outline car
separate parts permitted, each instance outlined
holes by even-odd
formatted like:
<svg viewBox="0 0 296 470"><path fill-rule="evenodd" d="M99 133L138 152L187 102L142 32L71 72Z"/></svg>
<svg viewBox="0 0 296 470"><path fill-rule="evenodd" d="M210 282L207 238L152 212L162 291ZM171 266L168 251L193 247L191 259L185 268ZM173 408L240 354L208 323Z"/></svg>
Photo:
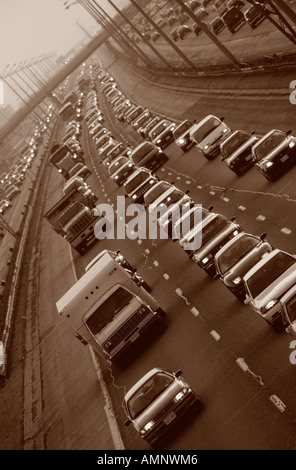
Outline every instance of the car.
<svg viewBox="0 0 296 470"><path fill-rule="evenodd" d="M4 214L9 207L11 207L11 202L9 200L5 199L0 201L0 213L3 214Z"/></svg>
<svg viewBox="0 0 296 470"><path fill-rule="evenodd" d="M180 245L184 247L184 242L188 243L192 243L192 240L199 241L200 245L199 248L192 250L185 250L189 257L209 275L209 277L214 278L216 274L216 270L214 257L218 250L230 240L239 234L242 230L241 226L235 221L235 217L228 218L221 214L211 213L206 219L196 226L194 226L193 230L187 234L185 240L184 238L180 240Z"/></svg>
<svg viewBox="0 0 296 470"><path fill-rule="evenodd" d="M97 150L99 150L104 147L106 143L114 142L113 141L113 140L108 133L102 135L102 136L95 140L95 142Z"/></svg>
<svg viewBox="0 0 296 470"><path fill-rule="evenodd" d="M280 299L281 308L282 312L282 318L283 324L286 329L286 332L291 335L296 340L296 284Z"/></svg>
<svg viewBox="0 0 296 470"><path fill-rule="evenodd" d="M179 31L179 26L178 26L174 28L170 33L171 38L176 42L179 40L178 29Z"/></svg>
<svg viewBox="0 0 296 470"><path fill-rule="evenodd" d="M147 137L149 132L163 119L161 116L152 116L144 127L143 126L139 132L142 137L145 138Z"/></svg>
<svg viewBox="0 0 296 470"><path fill-rule="evenodd" d="M284 132L280 130L273 129L261 138L252 148L252 153L255 163L256 168L263 174L268 181L274 181L292 166L295 164L296 158L296 137L293 136L291 131Z"/></svg>
<svg viewBox="0 0 296 470"><path fill-rule="evenodd" d="M162 194L173 186L174 185L166 181L160 180L162 181L160 181L154 185L153 185L151 189L145 193L144 198L144 203L145 207L149 209L150 204L152 205Z"/></svg>
<svg viewBox="0 0 296 470"><path fill-rule="evenodd" d="M203 8L199 8L195 13L195 16L200 20L201 20L207 17L208 15L209 17L209 13Z"/></svg>
<svg viewBox="0 0 296 470"><path fill-rule="evenodd" d="M244 303L246 295L243 279L244 275L262 258L273 249L272 245L266 241L266 233L263 233L258 237L249 233L241 232L222 247L216 254L214 259L216 271L215 279L220 279L226 287L240 302Z"/></svg>
<svg viewBox="0 0 296 470"><path fill-rule="evenodd" d="M240 8L244 7L245 4L244 3L242 0L228 0L227 2L227 6L229 10L231 7L235 7Z"/></svg>
<svg viewBox="0 0 296 470"><path fill-rule="evenodd" d="M187 3L188 8L189 8L193 11L200 7L201 5L200 1L196 0L189 0Z"/></svg>
<svg viewBox="0 0 296 470"><path fill-rule="evenodd" d="M173 242L183 239L184 241L188 237L193 229L207 218L213 210L213 206L211 206L207 209L202 206L203 205L194 204L194 206L190 205L173 224L172 234L172 238ZM193 249L193 246L185 246L185 243L181 245L184 250Z"/></svg>
<svg viewBox="0 0 296 470"><path fill-rule="evenodd" d="M222 19L221 17L217 17L211 21L210 24L210 28L214 34L218 35L226 26L226 25Z"/></svg>
<svg viewBox="0 0 296 470"><path fill-rule="evenodd" d="M178 29L178 31L179 39L183 40L185 38L192 32L192 30L189 26L185 25L181 25Z"/></svg>
<svg viewBox="0 0 296 470"><path fill-rule="evenodd" d="M234 130L224 138L221 140L220 147L221 158L232 171L239 176L254 165L254 160L252 156L252 147L258 142L259 138L255 136L255 130L250 133L242 130Z"/></svg>
<svg viewBox="0 0 296 470"><path fill-rule="evenodd" d="M8 190L7 191L5 195L5 199L8 199L10 201L14 199L20 191L20 190L17 186L13 185L10 185Z"/></svg>
<svg viewBox="0 0 296 470"><path fill-rule="evenodd" d="M251 6L248 10L244 12L244 14L246 21L251 28L254 29L261 23L266 19L266 17L259 6L255 4L256 5Z"/></svg>
<svg viewBox="0 0 296 470"><path fill-rule="evenodd" d="M232 131L229 126L224 123L224 117L219 118L213 115L209 115L203 119L199 122L194 125L190 131L190 138L192 141L207 159L210 160L214 158L219 155L220 151L220 143L223 137Z"/></svg>
<svg viewBox="0 0 296 470"><path fill-rule="evenodd" d="M123 156L127 156L131 154L131 149L125 145L122 141L113 146L111 149L106 155L103 160L103 164L108 167L119 155Z"/></svg>
<svg viewBox="0 0 296 470"><path fill-rule="evenodd" d="M241 27L246 23L246 20L244 14L239 8L235 7L232 7L226 11L222 16L222 19L226 25L229 31L233 34Z"/></svg>
<svg viewBox="0 0 296 470"><path fill-rule="evenodd" d="M156 42L159 37L161 36L160 33L159 34L156 30L154 33L153 31L151 38L153 42Z"/></svg>
<svg viewBox="0 0 296 470"><path fill-rule="evenodd" d="M260 315L266 322L276 330L283 327L281 311L282 307L280 301L282 297L286 294L288 290L296 284L296 257L280 249L274 249L264 257L249 270L243 278L246 294L245 304L250 304L254 311Z"/></svg>
<svg viewBox="0 0 296 470"><path fill-rule="evenodd" d="M181 13L178 18L179 23L182 25L183 25L188 21L190 20L190 17L185 13Z"/></svg>
<svg viewBox="0 0 296 470"><path fill-rule="evenodd" d="M193 32L194 32L196 36L198 36L203 32L203 28L196 23L193 26Z"/></svg>
<svg viewBox="0 0 296 470"><path fill-rule="evenodd" d="M172 124L173 124L172 122L166 119L163 119L153 127L148 134L148 138L152 141L153 141L158 138L159 135L167 128Z"/></svg>
<svg viewBox="0 0 296 470"><path fill-rule="evenodd" d="M90 175L91 173L90 169L85 165L81 162L79 162L70 169L68 173L70 178L75 175L76 176L82 177L83 179Z"/></svg>
<svg viewBox="0 0 296 470"><path fill-rule="evenodd" d="M145 112L140 115L132 124L133 129L140 133L140 131L148 122L152 117L152 113L150 111L146 110L145 111Z"/></svg>
<svg viewBox="0 0 296 470"><path fill-rule="evenodd" d="M103 161L106 160L107 156L118 144L118 142L113 140L113 139L108 140L103 146L101 146L98 153L99 153L99 158L101 162L105 162Z"/></svg>
<svg viewBox="0 0 296 470"><path fill-rule="evenodd" d="M152 134L156 132L159 128L163 130L152 140L152 144L153 143L162 149L166 148L170 143L174 141L173 131L174 131L176 127L176 123L169 123L168 126L166 122L162 124L160 123L152 132ZM164 126L165 128L162 127Z"/></svg>
<svg viewBox="0 0 296 470"><path fill-rule="evenodd" d="M190 148L194 146L194 142L190 139L190 131L194 125L196 121L183 120L173 131L173 136L175 140L176 145L184 152L187 152Z"/></svg>
<svg viewBox="0 0 296 470"><path fill-rule="evenodd" d="M169 26L173 26L174 24L178 23L178 18L174 16L170 16L172 17L169 17L167 22Z"/></svg>
<svg viewBox="0 0 296 470"><path fill-rule="evenodd" d="M168 161L168 156L163 152L161 148L151 142L145 141L136 146L132 151L130 155L130 159L132 160L135 165L145 167L151 170L155 171L161 166Z"/></svg>
<svg viewBox="0 0 296 470"><path fill-rule="evenodd" d="M142 106L138 106L140 107L135 107L137 108L126 116L126 122L128 122L130 124L135 120L143 113L144 109Z"/></svg>
<svg viewBox="0 0 296 470"><path fill-rule="evenodd" d="M126 157L119 157L125 159L125 162L119 165L116 165L116 161L111 165L110 164L109 170L112 165L112 168L113 167L110 174L111 179L119 186L121 186L133 173L137 169L133 162L128 158Z"/></svg>
<svg viewBox="0 0 296 470"><path fill-rule="evenodd" d="M124 407L127 417L125 422L125 426L132 424L138 435L148 443L153 446L181 416L196 404L202 406L201 399L187 382L182 377L182 371L173 372L159 368L154 368L148 372L125 394L124 401Z"/></svg>
<svg viewBox="0 0 296 470"><path fill-rule="evenodd" d="M133 203L138 203L140 204L144 202L144 196L145 192L149 190L152 186L158 182L158 178L154 176L147 168L141 168L141 167L134 171L131 175L124 183L124 188L128 197L132 199Z"/></svg>

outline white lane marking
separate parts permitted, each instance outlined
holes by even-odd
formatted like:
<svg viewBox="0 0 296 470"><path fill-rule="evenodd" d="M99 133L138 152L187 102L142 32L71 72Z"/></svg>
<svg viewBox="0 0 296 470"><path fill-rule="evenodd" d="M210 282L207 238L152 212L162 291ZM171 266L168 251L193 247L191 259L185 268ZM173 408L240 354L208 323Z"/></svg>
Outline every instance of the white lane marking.
<svg viewBox="0 0 296 470"><path fill-rule="evenodd" d="M284 227L281 229L281 232L288 235L292 233L292 230L288 229L290 228Z"/></svg>
<svg viewBox="0 0 296 470"><path fill-rule="evenodd" d="M258 215L256 218L256 220L261 221L265 221L266 219L267 218L263 215Z"/></svg>
<svg viewBox="0 0 296 470"><path fill-rule="evenodd" d="M220 335L214 330L213 329L210 333L210 334L214 339L215 341L219 341L220 339Z"/></svg>
<svg viewBox="0 0 296 470"><path fill-rule="evenodd" d="M276 408L278 408L281 413L284 413L286 409L286 405L282 401L277 395L273 394L274 395L271 395L269 399L273 403Z"/></svg>
<svg viewBox="0 0 296 470"><path fill-rule="evenodd" d="M166 273L164 273L163 276L165 280L168 280L169 279L169 275Z"/></svg>
<svg viewBox="0 0 296 470"><path fill-rule="evenodd" d="M197 307L192 307L190 311L191 311L192 314L196 317L200 316L199 315L199 311L195 308Z"/></svg>
<svg viewBox="0 0 296 470"><path fill-rule="evenodd" d="M238 206L238 209L242 211L245 211L246 209L246 207L242 205Z"/></svg>

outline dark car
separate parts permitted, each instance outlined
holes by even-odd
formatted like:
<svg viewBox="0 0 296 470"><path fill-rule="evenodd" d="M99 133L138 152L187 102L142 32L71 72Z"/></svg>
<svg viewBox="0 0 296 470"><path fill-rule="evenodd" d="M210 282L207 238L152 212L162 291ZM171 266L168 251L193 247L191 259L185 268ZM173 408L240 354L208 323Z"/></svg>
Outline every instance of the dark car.
<svg viewBox="0 0 296 470"><path fill-rule="evenodd" d="M203 30L196 22L193 26L193 31L197 37L198 36L203 32Z"/></svg>
<svg viewBox="0 0 296 470"><path fill-rule="evenodd" d="M295 163L296 159L296 137L293 136L291 131L284 132L279 130L272 130L259 140L252 150L253 157L257 168L265 177L267 180L272 181L276 179Z"/></svg>
<svg viewBox="0 0 296 470"><path fill-rule="evenodd" d="M154 171L164 164L168 159L167 155L162 152L161 148L155 145L151 142L146 141L140 144L135 148L133 150L130 156L131 160L133 161L135 165L145 167L149 169Z"/></svg>
<svg viewBox="0 0 296 470"><path fill-rule="evenodd" d="M226 26L222 19L223 18L217 17L215 19L211 21L210 26L210 27L214 34L218 35Z"/></svg>
<svg viewBox="0 0 296 470"><path fill-rule="evenodd" d="M240 9L236 7L233 7L229 9L222 15L222 18L226 25L229 31L233 34L242 26L245 24L246 20L244 15Z"/></svg>
<svg viewBox="0 0 296 470"><path fill-rule="evenodd" d="M178 26L174 28L170 33L171 38L176 42L179 40L179 33L178 35L179 26Z"/></svg>
<svg viewBox="0 0 296 470"><path fill-rule="evenodd" d="M143 138L147 137L148 133L163 119L161 116L152 116L144 127L142 127L139 133Z"/></svg>
<svg viewBox="0 0 296 470"><path fill-rule="evenodd" d="M225 162L228 167L235 173L239 176L252 166L254 165L254 161L252 155L252 147L257 143L259 139L255 136L255 132L253 130L251 133L241 130L234 130L221 141L220 146L221 160Z"/></svg>
<svg viewBox="0 0 296 470"><path fill-rule="evenodd" d="M177 17L173 16L169 17L167 22L169 26L173 26L174 24L178 23L178 21Z"/></svg>
<svg viewBox="0 0 296 470"><path fill-rule="evenodd" d="M181 25L178 29L178 34L180 39L182 40L189 35L192 31L192 29L186 25Z"/></svg>
<svg viewBox="0 0 296 470"><path fill-rule="evenodd" d="M249 26L253 29L254 29L262 22L263 22L266 17L259 6L258 5L254 5L244 13L245 18Z"/></svg>
<svg viewBox="0 0 296 470"><path fill-rule="evenodd" d="M194 146L194 142L191 141L190 136L190 131L194 124L195 123L190 121L186 120L185 119L178 127L177 126L173 132L173 136L175 140L176 145L184 152L188 151L190 148Z"/></svg>
<svg viewBox="0 0 296 470"><path fill-rule="evenodd" d="M240 8L244 7L244 2L241 0L228 0L227 5L227 6L230 10L231 7L235 7Z"/></svg>

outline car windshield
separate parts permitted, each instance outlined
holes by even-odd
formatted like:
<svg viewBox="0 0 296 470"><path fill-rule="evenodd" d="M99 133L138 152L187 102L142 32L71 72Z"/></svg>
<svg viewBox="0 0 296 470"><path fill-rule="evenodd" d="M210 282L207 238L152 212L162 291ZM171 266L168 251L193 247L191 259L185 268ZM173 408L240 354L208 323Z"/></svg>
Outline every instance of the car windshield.
<svg viewBox="0 0 296 470"><path fill-rule="evenodd" d="M278 278L287 270L294 265L296 266L296 261L292 256L282 252L279 252L252 275L247 282L250 293L253 299L256 297Z"/></svg>
<svg viewBox="0 0 296 470"><path fill-rule="evenodd" d="M247 235L242 237L238 239L225 251L219 257L217 261L219 270L222 275L224 274L241 259L248 253L256 246L257 246L259 242L256 238Z"/></svg>
<svg viewBox="0 0 296 470"><path fill-rule="evenodd" d="M182 123L174 130L173 135L174 133L174 138L176 139L189 129L193 124L193 123L189 121L186 121Z"/></svg>
<svg viewBox="0 0 296 470"><path fill-rule="evenodd" d="M203 124L192 134L194 138L197 142L200 142L204 139L221 124L220 120L216 119L218 118L211 117Z"/></svg>
<svg viewBox="0 0 296 470"><path fill-rule="evenodd" d="M125 186L126 192L129 193L135 189L142 183L148 179L149 179L150 176L149 173L142 171L134 176Z"/></svg>
<svg viewBox="0 0 296 470"><path fill-rule="evenodd" d="M141 161L145 156L146 155L151 151L151 147L150 143L147 142L139 148L139 149L132 153L132 158L135 163L137 163Z"/></svg>
<svg viewBox="0 0 296 470"><path fill-rule="evenodd" d="M168 189L171 187L171 184L166 182L162 182L162 183L155 185L156 186L152 188L154 189L149 190L149 193L146 193L144 196L145 203L148 205L155 201L158 197Z"/></svg>
<svg viewBox="0 0 296 470"><path fill-rule="evenodd" d="M127 404L128 413L133 420L138 416L143 413L145 409L149 407L152 403L154 401L173 383L174 377L162 372L158 372L152 377L143 384L129 400Z"/></svg>
<svg viewBox="0 0 296 470"><path fill-rule="evenodd" d="M286 306L287 314L289 318L290 323L292 323L296 321L296 294L295 294L287 301Z"/></svg>
<svg viewBox="0 0 296 470"><path fill-rule="evenodd" d="M250 138L249 134L245 132L237 132L224 142L221 146L221 151L222 157L226 158L230 156L236 150Z"/></svg>
<svg viewBox="0 0 296 470"><path fill-rule="evenodd" d="M228 226L232 223L228 220L218 216L207 224L202 227L202 245L206 244L209 241L217 234Z"/></svg>
<svg viewBox="0 0 296 470"><path fill-rule="evenodd" d="M124 288L120 287L109 296L93 313L86 321L87 326L93 335L97 335L106 325L112 321L117 314L131 302L133 298L133 294L132 294Z"/></svg>
<svg viewBox="0 0 296 470"><path fill-rule="evenodd" d="M279 131L274 131L271 135L267 137L258 145L254 151L257 160L259 161L267 155L275 148L280 144L282 143L285 138L285 134L284 133Z"/></svg>
<svg viewBox="0 0 296 470"><path fill-rule="evenodd" d="M151 133L151 137L153 138L160 134L165 128L169 126L170 122L169 121L165 121L160 123L153 129L153 131Z"/></svg>
<svg viewBox="0 0 296 470"><path fill-rule="evenodd" d="M128 161L128 158L124 157L121 157L109 167L109 174L112 175L125 163Z"/></svg>

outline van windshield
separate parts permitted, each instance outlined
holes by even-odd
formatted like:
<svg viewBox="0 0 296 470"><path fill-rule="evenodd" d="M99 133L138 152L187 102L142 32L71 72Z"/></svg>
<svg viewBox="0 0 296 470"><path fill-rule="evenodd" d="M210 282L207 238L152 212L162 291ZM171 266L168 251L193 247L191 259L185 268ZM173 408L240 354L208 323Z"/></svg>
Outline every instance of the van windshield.
<svg viewBox="0 0 296 470"><path fill-rule="evenodd" d="M97 335L106 325L112 321L117 314L131 302L133 298L133 294L120 286L117 290L112 293L110 297L103 302L93 313L86 321L87 326L93 335Z"/></svg>
<svg viewBox="0 0 296 470"><path fill-rule="evenodd" d="M211 117L213 118L210 118L195 131L192 135L197 142L201 142L203 140L222 123L215 117Z"/></svg>
<svg viewBox="0 0 296 470"><path fill-rule="evenodd" d="M129 400L127 404L128 411L131 419L134 419L142 413L145 409L149 407L152 402L163 393L163 391L171 385L174 380L172 376L162 372L158 372L143 384Z"/></svg>
<svg viewBox="0 0 296 470"><path fill-rule="evenodd" d="M248 287L252 298L255 298L269 286L287 270L294 265L296 266L296 262L294 257L283 252L279 252L252 275L247 282Z"/></svg>

